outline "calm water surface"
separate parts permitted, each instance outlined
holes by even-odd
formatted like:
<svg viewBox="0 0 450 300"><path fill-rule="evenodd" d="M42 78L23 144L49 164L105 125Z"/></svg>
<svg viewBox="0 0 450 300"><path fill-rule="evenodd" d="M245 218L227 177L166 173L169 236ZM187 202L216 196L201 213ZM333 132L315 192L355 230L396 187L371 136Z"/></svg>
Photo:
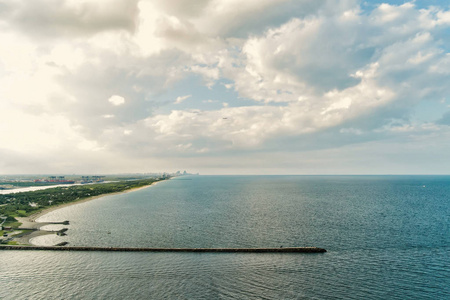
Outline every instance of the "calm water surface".
<svg viewBox="0 0 450 300"><path fill-rule="evenodd" d="M40 221L70 220L68 237L42 236L32 241L40 245L52 245L66 240L74 246L179 247L263 247L314 246L326 248L328 252L324 254L127 253L78 252L77 253L0 251L0 299L450 299L450 204L450 176L192 176L176 178L136 192L106 197L57 210L42 217Z"/></svg>

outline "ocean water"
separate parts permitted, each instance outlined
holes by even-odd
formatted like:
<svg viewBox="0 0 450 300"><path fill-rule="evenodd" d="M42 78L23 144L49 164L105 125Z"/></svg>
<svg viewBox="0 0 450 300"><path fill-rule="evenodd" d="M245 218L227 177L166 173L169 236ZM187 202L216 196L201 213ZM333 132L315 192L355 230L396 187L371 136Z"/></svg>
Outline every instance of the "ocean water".
<svg viewBox="0 0 450 300"><path fill-rule="evenodd" d="M450 299L450 176L191 176L172 179L138 191L105 197L57 210L41 217L39 221L53 221L70 220L68 236L41 236L32 241L39 245L52 245L65 240L73 246L141 247L264 247L315 246L327 249L326 254L145 253L10 251L0 251L0 299Z"/></svg>

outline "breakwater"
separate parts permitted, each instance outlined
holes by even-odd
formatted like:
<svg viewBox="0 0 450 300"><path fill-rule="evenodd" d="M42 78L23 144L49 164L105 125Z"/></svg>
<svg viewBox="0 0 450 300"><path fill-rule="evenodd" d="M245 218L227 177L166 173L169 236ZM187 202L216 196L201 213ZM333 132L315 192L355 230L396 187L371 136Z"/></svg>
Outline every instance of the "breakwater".
<svg viewBox="0 0 450 300"><path fill-rule="evenodd" d="M311 247L297 247L275 248L141 248L95 247L77 247L45 246L20 246L7 245L3 246L0 246L0 250L39 250L62 251L96 251L119 252L181 252L214 253L323 253L327 251L323 248Z"/></svg>

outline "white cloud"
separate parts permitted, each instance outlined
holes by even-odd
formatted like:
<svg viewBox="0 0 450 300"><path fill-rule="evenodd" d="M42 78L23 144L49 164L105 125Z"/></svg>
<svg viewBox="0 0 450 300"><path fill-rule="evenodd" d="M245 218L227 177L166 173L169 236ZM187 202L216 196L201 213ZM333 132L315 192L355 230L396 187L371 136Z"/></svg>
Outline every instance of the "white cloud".
<svg viewBox="0 0 450 300"><path fill-rule="evenodd" d="M439 11L437 14L437 15L438 21L437 19L437 24L442 25L450 24L450 11Z"/></svg>
<svg viewBox="0 0 450 300"><path fill-rule="evenodd" d="M181 96L177 97L175 102L173 103L177 104L181 103L187 99L193 96L191 95L184 95L186 96Z"/></svg>
<svg viewBox="0 0 450 300"><path fill-rule="evenodd" d="M114 96L111 96L108 100L111 104L116 106L123 105L125 102L125 98L122 97L117 95L112 95Z"/></svg>
<svg viewBox="0 0 450 300"><path fill-rule="evenodd" d="M438 103L449 94L450 44L445 37L449 29L449 11L438 7L418 9L412 1L402 5L382 4L367 12L356 0L337 1L287 0L268 1L202 0L191 3L179 0L135 1L116 0L88 1L65 0L55 6L55 0L17 1L0 0L3 9L0 13L0 130L3 142L0 151L12 157L24 157L27 147L38 153L63 154L69 147L72 154L88 164L104 152L104 157L120 159L129 165L140 166L138 160L156 162L147 157L221 155L226 157L242 150L242 158L263 150L273 153L338 147L388 138L392 135L429 135L410 118L419 104ZM447 119L443 117L436 131L445 130ZM199 101L184 101L192 96ZM170 160L160 159L157 165ZM69 166L60 161L61 168Z"/></svg>
<svg viewBox="0 0 450 300"><path fill-rule="evenodd" d="M88 35L103 31L123 30L130 31L134 30L135 24L135 19L138 12L135 0L82 0L78 1L70 0L57 1L53 0L38 0L31 2L24 0L17 0L13 1L1 1L6 3L9 10L5 17L11 24L21 29L32 37L35 38L47 39L51 38L62 39L65 37Z"/></svg>

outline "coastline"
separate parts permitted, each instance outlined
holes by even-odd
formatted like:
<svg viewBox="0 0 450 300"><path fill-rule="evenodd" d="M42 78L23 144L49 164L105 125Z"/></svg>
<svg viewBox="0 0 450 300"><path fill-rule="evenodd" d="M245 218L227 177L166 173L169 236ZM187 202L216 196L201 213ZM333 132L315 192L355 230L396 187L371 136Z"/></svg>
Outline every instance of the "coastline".
<svg viewBox="0 0 450 300"><path fill-rule="evenodd" d="M55 231L51 231L41 230L40 228L47 225L52 224L47 222L38 222L37 220L41 217L53 211L70 206L90 201L104 197L112 195L125 194L130 192L134 192L139 190L147 188L158 183L159 181L144 186L138 187L119 192L110 193L89 197L75 201L70 202L50 207L26 217L15 217L22 225L18 228L19 232L22 229L31 229L35 230L28 233L21 234L17 237L13 237L13 241L15 241L22 245L33 245L32 240L33 238L44 235L55 234Z"/></svg>

